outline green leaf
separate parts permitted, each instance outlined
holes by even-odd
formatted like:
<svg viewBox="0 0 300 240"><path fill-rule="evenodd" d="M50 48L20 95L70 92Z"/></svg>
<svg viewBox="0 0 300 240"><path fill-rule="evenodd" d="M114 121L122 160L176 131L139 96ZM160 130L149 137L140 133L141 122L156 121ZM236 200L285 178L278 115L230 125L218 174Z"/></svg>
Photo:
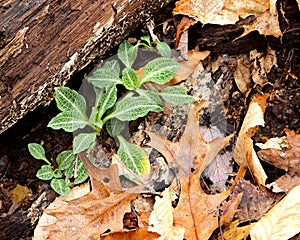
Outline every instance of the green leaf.
<svg viewBox="0 0 300 240"><path fill-rule="evenodd" d="M66 170L67 169L71 166L74 161L76 156L74 155L72 150L67 150L62 152L57 155L56 161L58 165L58 169L62 170Z"/></svg>
<svg viewBox="0 0 300 240"><path fill-rule="evenodd" d="M144 74L141 80L142 82L143 83L151 81L156 83L159 84L164 84L168 82L174 77L179 65L177 62L169 58L163 57L152 60L145 67Z"/></svg>
<svg viewBox="0 0 300 240"><path fill-rule="evenodd" d="M104 62L104 66L103 64L102 68L109 69L111 71L112 75L113 75L117 78L119 77L120 73L120 66L117 60L112 60Z"/></svg>
<svg viewBox="0 0 300 240"><path fill-rule="evenodd" d="M133 94L127 94L124 98L117 102L116 107L113 112L104 119L104 121L110 119L114 117L117 118L122 121L129 121L136 120L137 118L146 116L150 111L155 112L159 112L163 111L163 106L152 100L150 102L148 97L142 96L133 97Z"/></svg>
<svg viewBox="0 0 300 240"><path fill-rule="evenodd" d="M77 172L76 170L77 176L75 176L75 180L74 183L75 185L79 184L83 182L89 177L84 166L83 162L78 158L77 167Z"/></svg>
<svg viewBox="0 0 300 240"><path fill-rule="evenodd" d="M55 169L53 172L53 177L56 178L61 178L62 177L62 173L59 169Z"/></svg>
<svg viewBox="0 0 300 240"><path fill-rule="evenodd" d="M142 36L141 39L142 41L146 42L148 47L151 47L151 43L150 36Z"/></svg>
<svg viewBox="0 0 300 240"><path fill-rule="evenodd" d="M36 176L40 179L43 180L49 180L53 178L53 173L52 166L50 165L43 165L37 172Z"/></svg>
<svg viewBox="0 0 300 240"><path fill-rule="evenodd" d="M144 150L140 147L136 145L130 143L126 141L123 137L119 135L118 137L119 143L120 141L120 146L117 153L123 163L131 170L136 174L139 176L143 176L150 173L150 162L147 155Z"/></svg>
<svg viewBox="0 0 300 240"><path fill-rule="evenodd" d="M95 142L96 140L96 133L82 133L76 136L75 137L73 141L73 153L76 154L84 151L90 148L91 144Z"/></svg>
<svg viewBox="0 0 300 240"><path fill-rule="evenodd" d="M112 84L122 84L122 82L120 78L119 77L119 66L117 70L111 70L110 68L106 67L102 67L93 72L93 73L89 78L88 76L88 81L96 87L101 88L106 88Z"/></svg>
<svg viewBox="0 0 300 240"><path fill-rule="evenodd" d="M45 153L45 151L42 145L35 143L29 143L28 145L28 149L31 155L35 158L39 160L44 160L47 164L51 165L50 161L46 158Z"/></svg>
<svg viewBox="0 0 300 240"><path fill-rule="evenodd" d="M117 89L115 84L113 84L108 87L106 92L101 97L99 104L100 104L99 109L99 110L97 118L98 121L103 118L102 117L103 115L106 111L114 106L117 99Z"/></svg>
<svg viewBox="0 0 300 240"><path fill-rule="evenodd" d="M50 185L54 191L58 193L60 195L65 196L69 193L71 189L69 184L68 181L69 180L59 179L53 178L50 184Z"/></svg>
<svg viewBox="0 0 300 240"><path fill-rule="evenodd" d="M136 91L139 95L145 99L150 103L156 104L163 107L163 103L159 95L159 93L153 90L149 90L137 89Z"/></svg>
<svg viewBox="0 0 300 240"><path fill-rule="evenodd" d="M186 103L190 103L194 102L194 98L193 97L186 94L187 89L183 87L179 86L172 86L170 87L166 87L166 88L162 90L160 94L165 101L175 105L178 105Z"/></svg>
<svg viewBox="0 0 300 240"><path fill-rule="evenodd" d="M137 47L129 43L130 42L126 40L120 44L118 51L118 57L123 63L126 67L127 68L131 68L137 56Z"/></svg>
<svg viewBox="0 0 300 240"><path fill-rule="evenodd" d="M136 89L140 87L140 79L138 75L135 70L134 70L130 68L127 68L123 70L122 75L122 80L123 84L127 90L132 90Z"/></svg>
<svg viewBox="0 0 300 240"><path fill-rule="evenodd" d="M106 123L106 129L109 134L111 137L115 137L120 134L121 134L121 133L125 127L125 122L118 120L120 119L114 118L112 119Z"/></svg>
<svg viewBox="0 0 300 240"><path fill-rule="evenodd" d="M89 118L89 122L95 125L97 125L97 118L99 110L99 109L101 102L101 98L104 93L104 89L100 89L96 87L94 87L95 94L96 94L94 106L93 105L92 110Z"/></svg>
<svg viewBox="0 0 300 240"><path fill-rule="evenodd" d="M76 112L70 111L65 111L60 113L53 118L51 120L48 124L47 127L51 127L51 128L56 130L60 129L64 129L67 132L73 132L78 129L81 128L81 129L85 127L85 126L89 124L86 118L84 118L84 116Z"/></svg>
<svg viewBox="0 0 300 240"><path fill-rule="evenodd" d="M64 174L66 178L70 178L74 176L74 167L75 161L73 161L71 165L66 169L64 170Z"/></svg>
<svg viewBox="0 0 300 240"><path fill-rule="evenodd" d="M74 90L71 89L67 87L59 87L55 88L55 100L58 108L62 111L72 111L76 112L86 118L86 102L83 96L78 93Z"/></svg>
<svg viewBox="0 0 300 240"><path fill-rule="evenodd" d="M162 57L171 58L171 49L167 43L163 42L155 42L156 44L157 49L159 53Z"/></svg>

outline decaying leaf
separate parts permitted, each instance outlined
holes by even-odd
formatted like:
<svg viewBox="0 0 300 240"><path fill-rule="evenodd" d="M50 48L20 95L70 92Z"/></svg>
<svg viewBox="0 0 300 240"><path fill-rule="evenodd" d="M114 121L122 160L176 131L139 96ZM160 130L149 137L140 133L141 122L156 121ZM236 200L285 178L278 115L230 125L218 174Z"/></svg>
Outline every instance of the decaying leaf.
<svg viewBox="0 0 300 240"><path fill-rule="evenodd" d="M42 231L41 235L35 237L34 239L100 239L100 235L109 229L112 231L121 231L123 228L123 217L125 213L131 211L130 202L137 197L140 189L132 189L122 193L120 186L117 169L115 165L113 165L106 171L95 168L86 156L80 153L80 157L86 168L91 180L92 190L85 195L75 199L69 200L65 200L61 197L57 198L56 202L60 202L59 207L54 203L51 208L47 208L44 213L48 219L43 223L39 223L39 227ZM107 186L103 184L103 177L107 177L111 184Z"/></svg>
<svg viewBox="0 0 300 240"><path fill-rule="evenodd" d="M239 240L246 239L247 235L248 236L251 229L251 225L248 225L240 227L237 225L239 225L239 221L237 220L232 222L231 222L227 228L225 230L223 234L225 240Z"/></svg>
<svg viewBox="0 0 300 240"><path fill-rule="evenodd" d="M290 191L284 199L283 199L277 204L264 216L256 223L253 226L250 232L251 239L258 240L272 239L273 240L282 240L289 239L298 233L300 229L300 202L299 198L300 192L300 186L297 186Z"/></svg>
<svg viewBox="0 0 300 240"><path fill-rule="evenodd" d="M214 195L207 195L200 186L200 176L203 171L214 158L217 154L229 141L231 137L222 138L218 138L208 143L203 140L200 133L198 111L206 104L203 100L196 108L191 108L185 130L179 142L175 143L169 141L151 132L148 133L151 139L150 145L159 151L169 163L175 163L178 167L178 176L181 188L180 191L179 201L174 211L174 226L185 229L184 237L187 239L208 239L212 233L218 226L218 219L215 213L221 202L225 200L230 193L230 190ZM228 217L233 216L234 211L230 211L221 217L221 225Z"/></svg>
<svg viewBox="0 0 300 240"><path fill-rule="evenodd" d="M245 66L243 59L238 59L237 61L237 65L236 69L233 74L234 74L234 76L235 82L239 90L243 93L245 93L248 89L249 85L251 81L250 76L250 71L249 67Z"/></svg>
<svg viewBox="0 0 300 240"><path fill-rule="evenodd" d="M200 0L179 0L176 4L173 14L180 14L188 16L204 24L210 23L223 25L228 24L233 24L241 18L245 18L250 15L258 16L264 12L269 8L269 0L259 1L254 0L250 1L246 0L235 1L231 0L216 0L218 1L210 0L206 1Z"/></svg>
<svg viewBox="0 0 300 240"><path fill-rule="evenodd" d="M300 134L296 134L293 130L285 129L286 134L286 138L289 145L289 149L285 150L281 150L273 148L263 149L258 152L258 156L263 160L277 167L287 171L287 173L276 181L276 185L284 191L288 191L294 187L300 184L300 167L299 169L300 161Z"/></svg>
<svg viewBox="0 0 300 240"><path fill-rule="evenodd" d="M266 53L266 54L261 53L256 50L252 50L250 53L250 58L253 62L254 67L252 73L251 72L252 78L252 80L257 84L258 84L262 86L266 83L268 82L267 74L270 72L273 66L277 66L277 61L276 52L270 48L269 47Z"/></svg>
<svg viewBox="0 0 300 240"><path fill-rule="evenodd" d="M276 194L267 189L268 188L262 187L258 188L249 182L241 178L234 188L232 195L233 197L239 195L237 194L244 193L240 203L239 208L234 217L239 220L239 223L250 221L257 220L262 216L274 205L278 202L282 195L283 194Z"/></svg>
<svg viewBox="0 0 300 240"><path fill-rule="evenodd" d="M201 22L203 24L220 24L218 25L232 24L236 23L241 18L245 18L250 15L253 15L257 17L255 21L251 22L250 25L245 25L243 26L245 30L243 34L237 38L237 39L242 37L253 31L257 30L261 34L267 36L268 34L277 38L283 35L280 29L276 7L276 0L266 0L260 1L254 0L250 1L246 0L235 1L231 0L216 0L218 1L210 0L206 1L200 0L180 0L176 2L176 6L173 11L173 15L180 14L185 16L179 26L176 37L176 42L178 43L181 35L192 25L197 21Z"/></svg>
<svg viewBox="0 0 300 240"><path fill-rule="evenodd" d="M169 85L174 85L181 82L182 81L187 79L195 70L195 69L201 60L204 60L210 53L210 51L203 51L192 50L188 51L188 59L185 61L183 61L179 62L179 67L174 78L169 82Z"/></svg>
<svg viewBox="0 0 300 240"><path fill-rule="evenodd" d="M253 98L250 104L237 139L233 157L236 162L240 165L246 165L252 174L255 180L261 185L265 185L265 180L267 179L267 175L263 169L255 151L254 152L253 143L251 137L255 134L257 126L264 126L264 114L266 106L266 101L269 95L270 94L266 94L262 96L258 96Z"/></svg>
<svg viewBox="0 0 300 240"><path fill-rule="evenodd" d="M148 240L152 240L157 239L160 235L156 233L147 231L147 228L137 228L136 230L126 231L116 232L105 235L100 237L100 240L133 240L137 239Z"/></svg>
<svg viewBox="0 0 300 240"><path fill-rule="evenodd" d="M173 226L173 212L174 210L172 206L172 202L171 197L170 188L168 188L163 191L162 196L163 197L156 197L156 202L155 200L154 208L149 218L149 226L148 230L152 232L156 232L160 234L161 236L157 239L160 240L174 240L183 239L184 233L184 229L182 228Z"/></svg>

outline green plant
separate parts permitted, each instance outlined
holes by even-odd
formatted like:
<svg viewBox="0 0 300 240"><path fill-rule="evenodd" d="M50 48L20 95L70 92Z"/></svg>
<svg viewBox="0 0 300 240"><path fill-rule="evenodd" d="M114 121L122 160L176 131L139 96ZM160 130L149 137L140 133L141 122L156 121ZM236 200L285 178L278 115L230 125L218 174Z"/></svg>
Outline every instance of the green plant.
<svg viewBox="0 0 300 240"><path fill-rule="evenodd" d="M172 104L180 104L193 102L195 100L190 96L186 95L186 88L179 86L165 87L162 91L146 90L142 88L143 84L149 82L153 82L159 84L164 84L170 81L174 77L179 65L177 62L171 59L171 50L166 43L151 42L149 37L142 37L142 41L135 45L130 44L128 41L124 41L119 47L117 56L125 67L122 71L119 61L113 60L105 62L103 66L95 70L88 78L88 82L92 84L95 92L95 101L90 114L87 114L87 106L85 98L77 92L67 87L57 87L55 90L55 99L57 106L61 112L49 122L48 127L55 129L63 129L68 132L73 132L88 126L93 130L77 134L73 140L73 154L91 150L95 146L97 137L100 133L101 129L105 126L109 134L118 140L119 144L119 148L117 153L124 164L139 177L146 175L150 172L150 165L148 157L142 148L127 141L123 138L121 134L125 126L124 122L135 120L140 117L144 117L150 112L159 112L164 111L163 100ZM161 56L147 63L144 67L144 71L141 77L132 67L137 57L139 47L146 47L152 50L157 50ZM123 85L129 92L117 102L117 85Z"/></svg>
<svg viewBox="0 0 300 240"><path fill-rule="evenodd" d="M63 195L67 195L70 191L71 185L76 185L82 183L89 177L85 169L83 164L79 158L74 155L72 150L67 150L60 153L56 158L57 168L53 169L50 162L45 155L45 151L43 147L39 144L35 143L29 143L28 147L30 154L37 159L45 161L47 164L42 166L38 171L36 175L39 179L46 180L51 180L50 185L58 194ZM70 178L74 178L75 179L73 183L71 183Z"/></svg>

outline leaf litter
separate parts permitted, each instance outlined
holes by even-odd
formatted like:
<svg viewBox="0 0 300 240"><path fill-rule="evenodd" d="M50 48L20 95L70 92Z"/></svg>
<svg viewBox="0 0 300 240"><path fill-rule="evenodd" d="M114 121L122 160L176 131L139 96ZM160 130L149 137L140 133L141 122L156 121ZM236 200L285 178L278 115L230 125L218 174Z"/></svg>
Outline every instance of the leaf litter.
<svg viewBox="0 0 300 240"><path fill-rule="evenodd" d="M219 239L245 239L250 233L251 239L287 239L298 233L300 228L299 223L299 183L298 165L299 135L288 129L286 131L288 146L283 147L269 147L256 153L252 138L258 127L264 125L264 115L269 94L253 97L235 143L233 158L240 166L240 172L246 166L258 186L242 178L245 176L237 176L234 183L228 184L228 173L233 171L230 167L231 156L226 157L223 165L216 165L219 161L214 160L222 149L230 142L230 136L219 135L206 140L199 126L199 111L209 103L202 101L196 106L190 108L185 129L178 142L172 142L154 133L148 131L151 140L150 145L162 154L167 164L175 168L176 176L171 185L156 195L155 200L145 209L137 207L141 195L145 198L140 205L146 205L146 198L153 199L152 194L140 194L143 187L134 187L124 192L122 188L117 167L114 163L108 170L96 169L85 157L81 156L90 176L91 190L88 184L82 186L84 192L79 196L72 198L57 198L53 206L45 211L45 222L41 221L36 231L35 239L84 239L88 238L101 239L180 239L209 239L217 228ZM178 37L197 21L201 21L202 24L211 23L223 24L234 23L241 17L255 14L256 20L250 25L244 25L245 30L241 37L257 29L262 35L282 36L278 27L278 19L273 1L255 2L254 12L243 9L249 2L238 12L235 4L229 4L230 0L218 1L217 9L208 10L210 6L201 6L201 1L185 1L178 2L173 13L187 15L179 30ZM251 55L256 73L242 60L238 62L234 77L239 90L244 93L248 93L250 85L249 77L258 85L263 85L268 81L267 76L272 67L277 67L274 50L269 49L266 55L255 52ZM273 183L288 194L278 203L283 194L272 193L267 187L274 191L266 182L267 176L258 158L285 170L287 174ZM205 59L210 52L204 52L191 58L190 62L181 64L185 72L173 80L172 84L178 84L199 68L198 61ZM226 185L226 190L215 194L208 194L204 191L201 179L203 173L214 183L220 181ZM128 213L136 214L138 221L137 228L131 230L125 229L124 216ZM196 11L205 7L204 15L200 16ZM107 177L111 180L107 184ZM187 53L188 57L193 55ZM266 24L269 20L271 24Z"/></svg>

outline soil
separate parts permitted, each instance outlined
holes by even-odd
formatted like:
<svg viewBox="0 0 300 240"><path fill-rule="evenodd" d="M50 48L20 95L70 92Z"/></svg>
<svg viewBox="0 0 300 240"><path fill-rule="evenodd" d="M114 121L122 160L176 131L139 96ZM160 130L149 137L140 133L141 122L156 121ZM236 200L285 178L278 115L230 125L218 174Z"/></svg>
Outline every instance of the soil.
<svg viewBox="0 0 300 240"><path fill-rule="evenodd" d="M47 127L48 121L58 113L58 111L53 101L50 106L44 107L40 107L27 115L15 125L0 135L0 225L10 215L19 211L26 211L37 198L46 190L53 196L49 198L49 202L55 197L55 193L50 189L49 182L42 181L36 178L36 173L42 164L42 161L35 160L29 153L27 148L27 144L33 142L41 143L44 147L46 151L46 155L53 161L59 152L72 148L72 134L61 131L55 131ZM269 82L263 86L257 85L252 82L248 92L244 94L239 91L233 79L234 64L228 60L225 64L222 69L213 73L213 79L217 80L219 75L224 74L222 81L223 91L221 93L226 111L226 119L228 131L237 133L238 132L250 101L256 95L263 93L269 93L270 95L265 115L265 127L260 127L253 139L256 142L263 142L269 138L284 135L284 129L287 128L300 132L300 83L299 79L300 75L300 50L296 48L282 48L276 49L277 63L277 67L273 67L267 76ZM24 198L21 203L16 207L10 197L9 191L16 187L17 184L28 187L31 191L31 194ZM166 35L160 31L158 32L160 39L169 41L170 39L174 39L175 27L171 24L169 30ZM282 173L266 163L264 166L267 174L276 180ZM204 67L207 66L219 56L227 53L211 52L211 56L203 62ZM74 77L68 84L75 88L79 86L80 78L92 68L86 70L86 72ZM180 126L173 129L173 138L178 138L178 131L182 130ZM147 34L146 29L131 35L137 38L141 35ZM227 56L228 59L235 58L238 54L232 54ZM203 123L210 124L210 121L205 122L205 113L202 114ZM19 239L27 237L24 235L17 235ZM155 24L162 23L162 20L158 19ZM164 124L163 117L159 117L161 123ZM32 231L26 235L32 236ZM272 175L267 173L272 171ZM190 91L194 91L191 87Z"/></svg>

